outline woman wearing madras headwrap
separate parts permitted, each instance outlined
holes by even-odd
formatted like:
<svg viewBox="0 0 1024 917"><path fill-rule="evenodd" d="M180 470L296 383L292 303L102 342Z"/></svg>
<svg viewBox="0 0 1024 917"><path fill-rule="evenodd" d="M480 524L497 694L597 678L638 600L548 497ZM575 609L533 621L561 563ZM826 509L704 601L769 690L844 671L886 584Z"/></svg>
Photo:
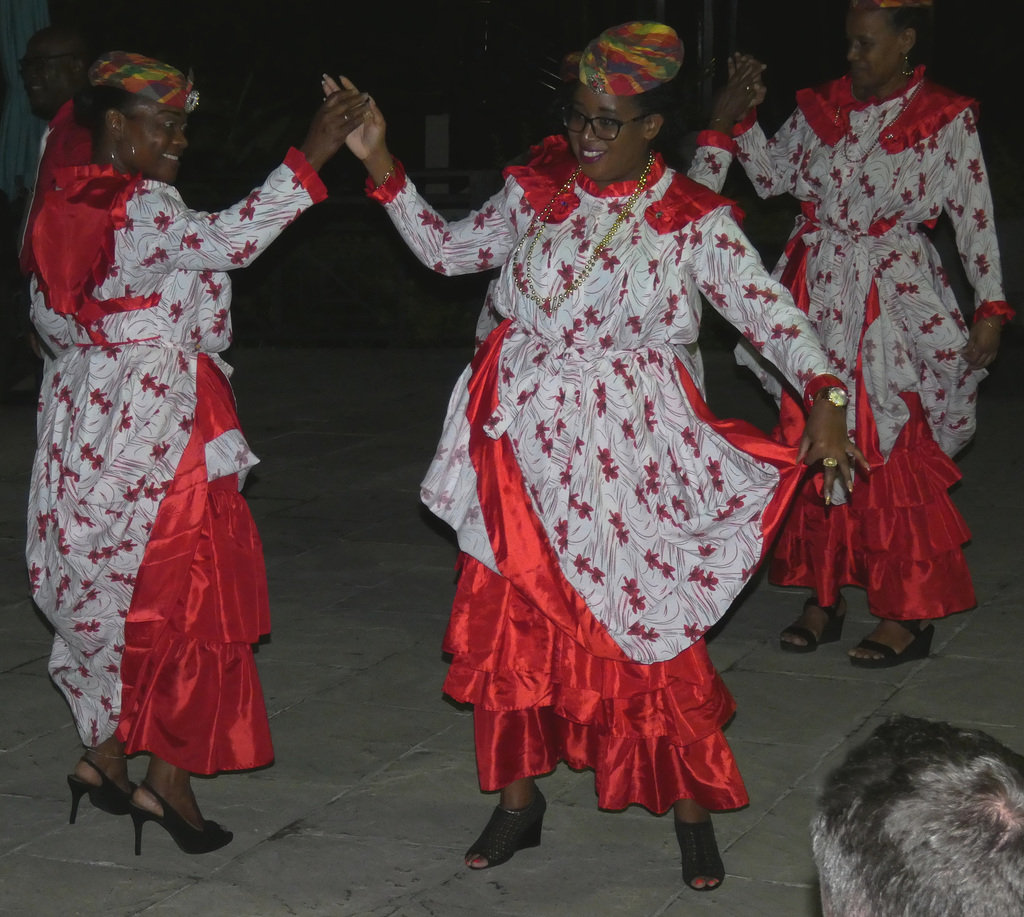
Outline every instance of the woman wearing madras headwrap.
<svg viewBox="0 0 1024 917"><path fill-rule="evenodd" d="M231 841L231 832L202 817L191 788L191 775L266 766L273 758L269 726L251 646L270 626L261 544L239 487L255 461L240 431L224 362L217 355L231 340L229 270L251 263L303 210L326 196L317 174L367 112L366 98L355 92L334 93L315 114L304 143L239 204L214 214L190 211L173 186L186 144L185 124L198 99L190 80L173 67L141 55L115 52L102 56L90 69L91 88L75 99L76 116L93 131L93 165L57 172L58 189L48 193L31 235L32 321L54 355L46 363L31 488L27 555L34 599L56 631L49 671L70 706L86 751L69 776L73 823L83 794L103 812L133 816L138 854L144 822L162 825L185 853L206 853ZM129 782L126 755L149 753L147 777L137 788Z"/></svg>
<svg viewBox="0 0 1024 917"><path fill-rule="evenodd" d="M564 120L568 136L547 137L524 165L507 167L504 189L464 221L448 222L420 196L386 146L384 117L371 102L371 117L346 141L370 172L369 188L418 257L438 272L457 274L503 265L492 299L503 320L480 347L453 393L438 452L423 484L422 499L459 535L461 574L444 648L453 656L444 691L472 705L481 789L500 792L499 804L464 860L474 870L496 866L539 841L546 802L536 780L562 762L594 770L599 807L619 810L636 803L658 814L673 810L684 881L698 891L718 887L725 875L708 812L744 806L748 797L722 730L735 703L710 661L701 636L722 616L754 571L806 463L827 462L826 483L852 478L850 455L862 460L845 434L846 416L826 395L843 393L810 326L781 286L771 281L739 227L731 204L669 168L654 148L676 121L682 46L673 29L659 23L632 22L607 30L585 48ZM701 293L756 343L807 396L810 418L800 448L783 447L739 421L718 421L704 403L698 341Z"/></svg>
<svg viewBox="0 0 1024 917"><path fill-rule="evenodd" d="M846 607L840 587L862 587L878 626L848 654L853 665L877 669L927 657L935 629L929 622L972 607L976 598L962 547L970 533L946 491L961 477L952 459L974 434L977 388L998 350L1002 325L1014 315L1005 301L990 190L978 136L976 103L928 80L921 62L931 26L931 0L853 0L846 16L848 75L797 94L797 110L770 141L758 126L753 105L763 98L762 63L741 54L730 61L730 82L716 98L710 131L702 133L690 176L718 190L735 155L761 197L789 193L801 202L801 211L775 273L807 313L830 357L831 369L850 388L853 435L873 467L849 498L835 490L829 507L814 481L806 483L782 532L768 574L773 583L812 589L801 616L780 635L782 650L805 653L841 637ZM970 329L964 321L938 255L924 231L946 211L976 301ZM781 439L797 443L802 427L798 402L764 366L740 353L782 401Z"/></svg>

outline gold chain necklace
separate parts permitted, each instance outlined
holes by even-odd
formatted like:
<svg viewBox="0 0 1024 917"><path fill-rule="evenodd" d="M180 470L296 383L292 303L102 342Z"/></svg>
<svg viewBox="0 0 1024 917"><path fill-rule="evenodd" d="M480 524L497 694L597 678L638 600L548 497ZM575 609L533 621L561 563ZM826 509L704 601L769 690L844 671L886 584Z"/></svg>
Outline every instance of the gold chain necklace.
<svg viewBox="0 0 1024 917"><path fill-rule="evenodd" d="M861 163L865 162L880 144L883 139L893 140L892 130L905 113L921 85L919 81L906 95L896 115L879 130L879 134L870 148L859 158L855 158L849 155L849 127L843 139L843 146L849 162ZM838 125L842 109L837 108L834 122Z"/></svg>
<svg viewBox="0 0 1024 917"><path fill-rule="evenodd" d="M513 261L517 258L527 238L533 237L524 259L525 272L516 269L515 283L519 291L540 307L548 316L580 287L595 265L597 260L612 238L630 216L633 208L644 191L655 161L655 156L651 153L639 178L636 191L632 194L609 230L597 245L583 268L563 292L554 297L543 297L536 291L532 271L534 250L545 229L545 219L551 212L556 201L572 188L581 170L579 165L539 215L535 215L513 254Z"/></svg>

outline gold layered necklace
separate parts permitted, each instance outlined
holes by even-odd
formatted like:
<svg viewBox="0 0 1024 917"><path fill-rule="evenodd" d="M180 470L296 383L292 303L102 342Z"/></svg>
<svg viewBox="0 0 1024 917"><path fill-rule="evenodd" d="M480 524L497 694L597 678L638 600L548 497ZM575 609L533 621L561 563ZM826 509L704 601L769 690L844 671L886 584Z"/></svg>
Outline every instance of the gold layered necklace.
<svg viewBox="0 0 1024 917"><path fill-rule="evenodd" d="M549 316L570 296L580 287L613 237L629 217L633 208L643 193L656 160L652 152L639 178L636 190L630 197L609 230L595 247L585 265L568 286L559 295L543 297L537 292L533 279L533 257L536 247L544 232L546 225L545 220L550 214L556 202L573 187L581 170L579 165L540 214L535 214L526 232L520 241L513 255L513 260L517 259L527 239L533 237L524 257L524 274L516 278L516 285L520 292L536 304Z"/></svg>

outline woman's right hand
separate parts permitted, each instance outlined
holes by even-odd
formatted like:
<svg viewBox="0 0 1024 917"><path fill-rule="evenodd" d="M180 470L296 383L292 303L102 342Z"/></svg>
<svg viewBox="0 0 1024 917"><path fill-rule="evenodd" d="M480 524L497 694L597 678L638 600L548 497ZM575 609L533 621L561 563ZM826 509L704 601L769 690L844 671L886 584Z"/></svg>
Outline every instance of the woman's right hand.
<svg viewBox="0 0 1024 917"><path fill-rule="evenodd" d="M736 52L729 57L728 62L729 80L716 94L713 101L710 128L728 133L734 124L744 119L751 109L762 103L766 96L766 89L760 77L766 66L752 56Z"/></svg>

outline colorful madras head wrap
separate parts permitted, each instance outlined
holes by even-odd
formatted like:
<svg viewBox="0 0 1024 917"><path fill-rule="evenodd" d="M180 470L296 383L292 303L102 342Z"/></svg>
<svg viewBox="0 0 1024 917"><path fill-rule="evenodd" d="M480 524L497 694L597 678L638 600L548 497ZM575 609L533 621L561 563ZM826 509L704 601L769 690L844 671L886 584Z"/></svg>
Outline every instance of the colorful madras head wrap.
<svg viewBox="0 0 1024 917"><path fill-rule="evenodd" d="M851 0L849 9L866 10L900 8L929 8L933 6L933 0Z"/></svg>
<svg viewBox="0 0 1024 917"><path fill-rule="evenodd" d="M160 61L134 53L115 51L104 54L91 65L88 78L93 86L109 86L118 88L156 103L191 113L198 106L199 94L193 88L192 80L176 69Z"/></svg>
<svg viewBox="0 0 1024 917"><path fill-rule="evenodd" d="M676 76L683 62L683 45L675 31L667 25L649 21L632 21L608 29L587 45L579 62L579 80L593 91L618 96L636 95L652 89Z"/></svg>

